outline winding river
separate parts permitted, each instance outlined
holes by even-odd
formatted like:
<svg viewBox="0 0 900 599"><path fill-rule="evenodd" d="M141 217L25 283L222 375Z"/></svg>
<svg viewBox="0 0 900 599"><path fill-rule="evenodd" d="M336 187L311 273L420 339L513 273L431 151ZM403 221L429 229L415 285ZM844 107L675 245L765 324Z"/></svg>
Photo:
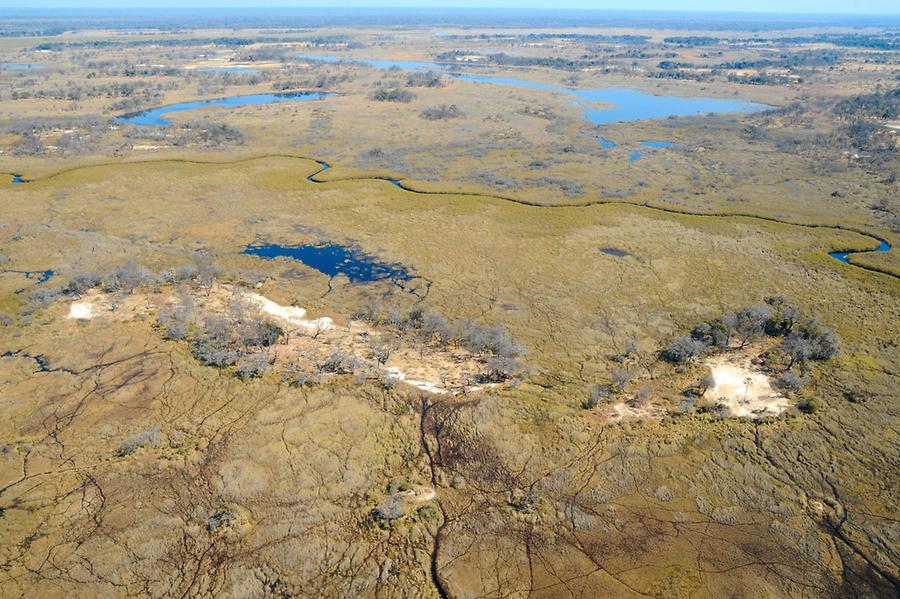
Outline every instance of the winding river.
<svg viewBox="0 0 900 599"><path fill-rule="evenodd" d="M401 180L380 176L357 176L338 180L365 180L384 181L406 192L422 195L462 195L486 198L492 200L509 202L534 208L551 209L581 208L604 205L623 205L676 215L710 218L743 218L811 229L825 229L852 232L876 242L876 247L866 250L842 250L829 252L829 256L847 265L899 279L900 275L874 267L864 265L850 261L850 256L860 254L891 251L892 247L888 241L863 230L839 225L815 224L797 222L747 213L735 213L697 212L657 206L647 203L638 204L624 200L608 199L586 200L579 202L548 204L489 193L450 191L452 192L416 190ZM314 162L319 166L316 171L305 177L306 182L319 185L329 183L320 179L320 175L331 168L330 164L318 159L306 156L282 153L273 153L221 162L174 159L154 159L130 162L127 164L160 163L235 164L270 158L287 158ZM39 178L25 179L16 174L21 184L52 179L63 174L87 168L120 165L120 161L99 164L78 166L54 172ZM12 177L13 173L6 173Z"/></svg>
<svg viewBox="0 0 900 599"><path fill-rule="evenodd" d="M339 180L377 180L384 181L406 192L422 195L447 195L460 194L506 201L532 207L547 208L579 208L599 205L616 204L633 206L676 215L719 218L746 218L806 228L829 229L839 231L849 231L863 236L877 242L877 246L868 250L845 250L829 252L829 256L845 264L869 271L900 279L898 275L891 272L859 264L851 261L851 255L892 251L892 247L888 241L865 231L840 225L808 224L789 221L776 218L744 213L729 213L695 212L653 205L646 203L639 204L625 201L608 199L588 200L574 203L546 204L487 193L427 191L418 190L407 185L402 180L379 176L362 176L342 179ZM331 168L330 164L320 160L312 159L319 165L319 169L305 178L309 182L319 184L328 183L317 177ZM650 147L668 147L669 142L646 142Z"/></svg>

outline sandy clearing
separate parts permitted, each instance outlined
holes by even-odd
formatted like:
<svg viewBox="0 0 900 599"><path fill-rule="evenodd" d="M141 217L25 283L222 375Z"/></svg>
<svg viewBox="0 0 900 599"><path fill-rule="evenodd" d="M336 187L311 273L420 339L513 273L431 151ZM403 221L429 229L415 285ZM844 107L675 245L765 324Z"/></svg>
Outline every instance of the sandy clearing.
<svg viewBox="0 0 900 599"><path fill-rule="evenodd" d="M436 497L436 492L434 488L427 486L419 486L399 494L402 497L408 502L415 503L423 503L431 500Z"/></svg>
<svg viewBox="0 0 900 599"><path fill-rule="evenodd" d="M659 406L653 405L649 405L643 406L635 404L633 401L625 400L612 405L605 410L608 417L608 421L613 422L651 418L660 419L665 415L665 410Z"/></svg>
<svg viewBox="0 0 900 599"><path fill-rule="evenodd" d="M92 303L88 301L75 301L70 306L69 312L66 318L71 319L86 320L90 320L96 315L94 307Z"/></svg>
<svg viewBox="0 0 900 599"><path fill-rule="evenodd" d="M739 356L724 354L709 358L704 364L710 368L715 384L704 393L704 398L727 405L731 416L757 418L780 414L791 405L788 399L774 389L768 376L754 368L747 354Z"/></svg>
<svg viewBox="0 0 900 599"><path fill-rule="evenodd" d="M308 318L306 308L282 305L250 290L230 285L217 285L206 294L195 292L192 297L196 315L210 313L228 315L232 301L237 297L249 311L255 310L289 326L288 335L269 350L276 363L311 373L332 356L342 354L356 361L354 371L378 378L384 377L429 393L444 395L456 395L496 387L500 383L482 383L477 386L471 386L472 380L483 376L483 363L474 356L458 349L422 347L415 341L398 346L395 332L378 330L361 321L350 320L346 326L337 326L330 317ZM161 309L178 305L179 299L170 292L111 294L93 290L69 304L66 318L81 321L104 319L127 321L138 317L155 318ZM378 362L373 352L382 351L389 346L389 356L386 362Z"/></svg>
<svg viewBox="0 0 900 599"><path fill-rule="evenodd" d="M305 319L306 310L299 307L283 306L259 294L253 293L248 293L244 295L251 303L261 309L262 312L281 319L289 323L302 328L310 330L327 330L334 329L335 326L332 319L327 317L322 317L314 319Z"/></svg>
<svg viewBox="0 0 900 599"><path fill-rule="evenodd" d="M92 320L104 316L120 321L127 321L150 313L152 306L145 295L141 294L119 295L106 294L97 290L92 290L70 304L66 318L77 320Z"/></svg>
<svg viewBox="0 0 900 599"><path fill-rule="evenodd" d="M191 71L201 69L239 68L254 70L262 70L280 68L280 64L272 61L266 62L231 62L228 57L209 58L209 60L183 66L183 70Z"/></svg>
<svg viewBox="0 0 900 599"><path fill-rule="evenodd" d="M397 367L389 367L385 369L388 377L401 382L408 384L421 390L437 394L447 394L450 392L446 389L442 388L439 384L428 381L424 381L412 379L408 379L405 374Z"/></svg>

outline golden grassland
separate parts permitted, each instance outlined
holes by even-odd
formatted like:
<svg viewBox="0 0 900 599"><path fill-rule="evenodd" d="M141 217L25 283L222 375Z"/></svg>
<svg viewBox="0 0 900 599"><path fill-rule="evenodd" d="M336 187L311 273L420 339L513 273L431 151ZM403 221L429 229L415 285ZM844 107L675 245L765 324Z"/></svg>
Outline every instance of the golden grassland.
<svg viewBox="0 0 900 599"><path fill-rule="evenodd" d="M0 180L0 311L15 318L0 330L0 565L0 596L85 597L105 596L548 597L892 596L900 576L900 558L892 529L898 500L897 345L900 339L900 279L836 262L827 251L871 248L874 240L852 231L802 225L843 225L900 242L868 206L892 187L858 167L812 174L810 160L743 137L744 120L733 116L613 126L600 132L621 145L604 153L569 101L545 94L455 82L403 106L368 101L374 81L400 76L362 69L335 99L209 112L248 133L243 148L167 148L151 154L116 150L122 138L105 138L97 152L77 157L0 158L0 170L23 174L28 184ZM523 382L464 397L442 398L345 376L313 386L294 386L275 372L247 381L196 361L186 342L165 340L152 314L129 319L67 320L69 298L21 317L31 291L66 282L78 271L106 271L130 258L156 271L195 261L199 253L222 266L231 284L262 282L256 291L282 304L295 304L342 322L373 297L396 307L423 305L447 316L503 325L525 346L531 373ZM791 399L814 399L819 411L756 422L682 410L683 392L702 376L699 366L673 367L656 357L664 343L704 320L779 293L836 330L843 354L812 369L809 386ZM353 285L286 259L267 261L240 253L253 241L353 243L380 260L402 264L419 277L403 289L388 282ZM610 424L603 409L582 409L591 388L624 366L635 373L619 397L632 398L645 386L666 417ZM535 182L504 190L471 177L477 169L523 177L528 162L566 157L538 171L582 184L577 198ZM435 488L437 496L388 523L372 515L393 497L416 484ZM463 120L428 124L417 116L422 107L449 99L463 107ZM642 139L672 139L680 144L629 165L626 156ZM3 114L53 115L62 104L3 100ZM855 256L852 260L900 274L897 251ZM377 164L363 154L373 147L402 150L400 162ZM561 116L553 124L518 112L536 103ZM41 285L18 271L55 270L56 275ZM426 195L401 190L371 175L393 176ZM425 57L426 36L414 37L408 56ZM166 102L197 97L184 86L166 93ZM624 362L618 357L630 338L638 347ZM557 83L558 73L535 70L531 75ZM664 84L691 94L702 84ZM605 254L601 247L625 250L623 258ZM262 90L228 87L227 94ZM101 110L101 100L78 110Z"/></svg>

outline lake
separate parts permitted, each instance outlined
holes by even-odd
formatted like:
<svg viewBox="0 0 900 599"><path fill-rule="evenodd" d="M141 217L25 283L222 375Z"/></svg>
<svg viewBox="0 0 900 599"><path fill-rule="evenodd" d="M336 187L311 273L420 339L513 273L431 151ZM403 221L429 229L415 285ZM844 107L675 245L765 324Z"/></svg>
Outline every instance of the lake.
<svg viewBox="0 0 900 599"><path fill-rule="evenodd" d="M167 105L143 111L121 115L117 119L130 124L144 126L168 126L172 122L162 117L171 113L187 111L208 106L238 107L295 101L304 101L319 100L334 94L326 92L303 92L272 93L236 96L194 101Z"/></svg>
<svg viewBox="0 0 900 599"><path fill-rule="evenodd" d="M12 70L16 71L39 70L47 68L45 65L37 65L15 64L0 64L0 70Z"/></svg>
<svg viewBox="0 0 900 599"><path fill-rule="evenodd" d="M504 85L563 94L581 106L585 118L594 125L649 119L667 118L673 116L693 116L712 113L746 113L769 109L768 105L737 99L656 95L629 88L609 87L586 89L574 89L517 78L475 74L460 71L458 65L452 66L420 61L359 59L329 55L316 55L304 54L297 57L309 61L360 63L383 69L397 68L408 71L433 71L459 80L496 85ZM598 108L598 103L611 105Z"/></svg>

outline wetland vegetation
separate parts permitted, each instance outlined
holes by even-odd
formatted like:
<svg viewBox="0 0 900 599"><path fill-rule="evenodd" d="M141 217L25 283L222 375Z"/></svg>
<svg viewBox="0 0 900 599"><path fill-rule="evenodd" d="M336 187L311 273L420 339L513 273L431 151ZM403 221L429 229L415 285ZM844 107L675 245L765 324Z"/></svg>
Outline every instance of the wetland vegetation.
<svg viewBox="0 0 900 599"><path fill-rule="evenodd" d="M785 18L525 11L283 12L200 12L177 23L162 14L0 16L0 65L0 86L0 518L0 597L835 597L896 597L900 586L898 531L900 319L900 220L897 21L847 17Z"/></svg>

